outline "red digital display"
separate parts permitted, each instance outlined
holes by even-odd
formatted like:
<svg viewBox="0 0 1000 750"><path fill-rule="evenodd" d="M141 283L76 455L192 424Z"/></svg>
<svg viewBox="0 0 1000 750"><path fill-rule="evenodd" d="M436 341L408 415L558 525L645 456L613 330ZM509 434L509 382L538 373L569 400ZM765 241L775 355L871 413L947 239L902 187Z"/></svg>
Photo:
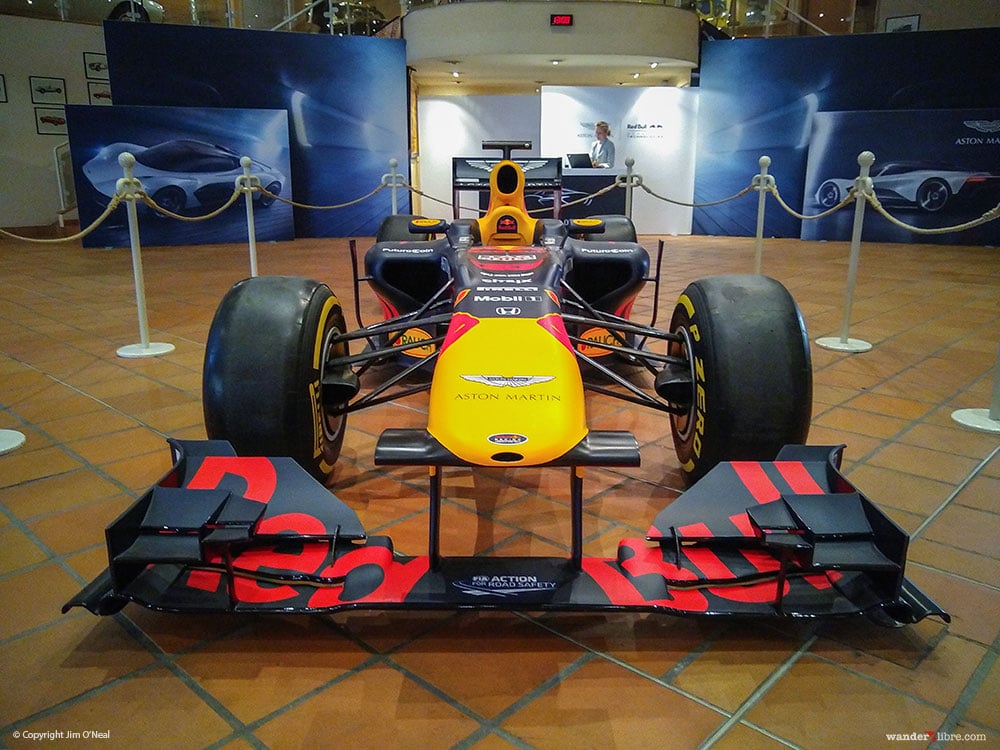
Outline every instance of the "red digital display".
<svg viewBox="0 0 1000 750"><path fill-rule="evenodd" d="M550 14L550 26L560 26L564 27L573 25L573 15L569 14Z"/></svg>

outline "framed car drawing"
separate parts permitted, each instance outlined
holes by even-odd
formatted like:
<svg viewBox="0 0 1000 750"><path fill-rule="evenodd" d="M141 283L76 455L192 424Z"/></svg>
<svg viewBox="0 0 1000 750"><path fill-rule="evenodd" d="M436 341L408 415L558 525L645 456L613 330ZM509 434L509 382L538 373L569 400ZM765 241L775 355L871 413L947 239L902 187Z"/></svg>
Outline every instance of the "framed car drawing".
<svg viewBox="0 0 1000 750"><path fill-rule="evenodd" d="M29 78L32 102L36 104L66 104L66 86L64 78L55 78L31 76Z"/></svg>
<svg viewBox="0 0 1000 750"><path fill-rule="evenodd" d="M87 79L94 80L109 80L109 67L106 54L102 53L84 52L84 59L85 75Z"/></svg>
<svg viewBox="0 0 1000 750"><path fill-rule="evenodd" d="M64 108L53 108L35 107L36 132L40 135L67 135L66 114Z"/></svg>
<svg viewBox="0 0 1000 750"><path fill-rule="evenodd" d="M908 16L900 16L887 18L885 22L885 32L902 32L917 31L919 28L920 15L910 15Z"/></svg>

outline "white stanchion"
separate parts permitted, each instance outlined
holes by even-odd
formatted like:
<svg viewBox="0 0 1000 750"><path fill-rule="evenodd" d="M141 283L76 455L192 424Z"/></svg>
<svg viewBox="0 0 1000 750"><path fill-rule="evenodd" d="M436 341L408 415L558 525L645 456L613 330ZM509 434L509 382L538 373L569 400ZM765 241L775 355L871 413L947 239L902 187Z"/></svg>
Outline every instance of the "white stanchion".
<svg viewBox="0 0 1000 750"><path fill-rule="evenodd" d="M130 152L123 152L119 157L118 161L124 172L124 177L118 180L116 190L126 201L134 280L140 335L140 343L123 346L116 351L117 355L123 358L139 358L164 355L175 349L174 345L167 343L153 343L149 341L149 335L138 225L136 201L141 190L141 183L132 175L136 159Z"/></svg>
<svg viewBox="0 0 1000 750"><path fill-rule="evenodd" d="M394 158L389 160L390 172L383 175L381 183L382 185L390 187L391 191L391 211L393 215L398 214L398 205L397 190L401 187L405 187L405 176L397 172L398 161Z"/></svg>
<svg viewBox="0 0 1000 750"><path fill-rule="evenodd" d="M243 193L246 204L250 266L250 274L252 278L258 276L257 255L253 201L253 188L260 185L258 177L251 175L250 170L252 159L246 155L239 160L245 174L236 178L236 188Z"/></svg>
<svg viewBox="0 0 1000 750"><path fill-rule="evenodd" d="M24 434L18 431L6 429L0 429L0 455L16 450L25 444L26 438Z"/></svg>
<svg viewBox="0 0 1000 750"><path fill-rule="evenodd" d="M951 415L953 420L965 426L981 431L993 433L1000 433L1000 353L999 351L992 390L990 405L989 409L976 408L956 410Z"/></svg>
<svg viewBox="0 0 1000 750"><path fill-rule="evenodd" d="M632 218L633 194L634 188L642 183L641 176L634 174L633 169L635 162L634 157L627 157L625 161L626 168L626 172L622 180L625 190L625 216Z"/></svg>
<svg viewBox="0 0 1000 750"><path fill-rule="evenodd" d="M763 236L766 194L774 185L774 177L767 174L771 161L769 156L763 155L759 158L760 173L753 178L753 187L758 193L758 202L754 273L760 275L762 266Z"/></svg>
<svg viewBox="0 0 1000 750"><path fill-rule="evenodd" d="M843 317L839 337L825 337L815 340L818 346L831 350L860 353L871 350L873 345L865 340L849 338L850 319L857 274L865 206L867 197L872 192L872 182L869 176L870 170L875 160L874 153L865 150L857 157L861 170L855 181L855 212Z"/></svg>

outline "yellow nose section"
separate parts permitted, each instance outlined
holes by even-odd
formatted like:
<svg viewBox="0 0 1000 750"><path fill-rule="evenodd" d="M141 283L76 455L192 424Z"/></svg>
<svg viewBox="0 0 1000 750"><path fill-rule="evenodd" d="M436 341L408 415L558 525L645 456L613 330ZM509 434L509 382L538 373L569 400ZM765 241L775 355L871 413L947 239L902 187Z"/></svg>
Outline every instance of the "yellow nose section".
<svg viewBox="0 0 1000 750"><path fill-rule="evenodd" d="M560 317L554 315L541 318L482 318L447 345L436 364L430 396L428 431L444 446L461 459L477 465L538 465L554 460L572 448L587 435L582 378L575 357L567 344Z"/></svg>

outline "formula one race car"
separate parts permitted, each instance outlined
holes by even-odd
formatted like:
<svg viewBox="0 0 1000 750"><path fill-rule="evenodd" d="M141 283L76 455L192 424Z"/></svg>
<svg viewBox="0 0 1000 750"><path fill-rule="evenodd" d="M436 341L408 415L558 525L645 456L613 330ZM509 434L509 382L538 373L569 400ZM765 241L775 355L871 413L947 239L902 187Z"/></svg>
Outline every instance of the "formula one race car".
<svg viewBox="0 0 1000 750"><path fill-rule="evenodd" d="M803 447L811 415L811 368L805 328L794 300L777 281L757 276L722 276L693 281L681 295L666 331L635 321L629 315L643 284L660 280L625 216L574 220L534 219L524 209L524 173L507 151L490 172L490 204L483 218L447 222L419 217L389 217L365 257L363 278L354 252L355 282L368 281L384 308L384 320L348 333L339 301L323 283L300 278L264 277L241 281L224 297L210 329L204 371L204 405L209 441L171 441L176 466L107 529L110 568L69 603L106 615L131 602L170 611L328 612L356 608L495 608L541 610L631 610L691 614L813 617L864 613L883 624L912 623L930 614L948 616L903 577L908 536L839 473L840 448ZM568 470L573 537L565 557L442 556L439 541L444 468L455 467L563 467ZM676 452L691 488L654 518L644 539L623 539L615 559L583 556L583 468L638 466L640 448L630 432L589 429L584 395L587 390L650 407L671 420ZM349 413L429 390L427 428L384 430L375 449L376 466L429 466L429 546L425 555L401 556L388 537L368 536L355 512L325 488L338 457Z"/></svg>

